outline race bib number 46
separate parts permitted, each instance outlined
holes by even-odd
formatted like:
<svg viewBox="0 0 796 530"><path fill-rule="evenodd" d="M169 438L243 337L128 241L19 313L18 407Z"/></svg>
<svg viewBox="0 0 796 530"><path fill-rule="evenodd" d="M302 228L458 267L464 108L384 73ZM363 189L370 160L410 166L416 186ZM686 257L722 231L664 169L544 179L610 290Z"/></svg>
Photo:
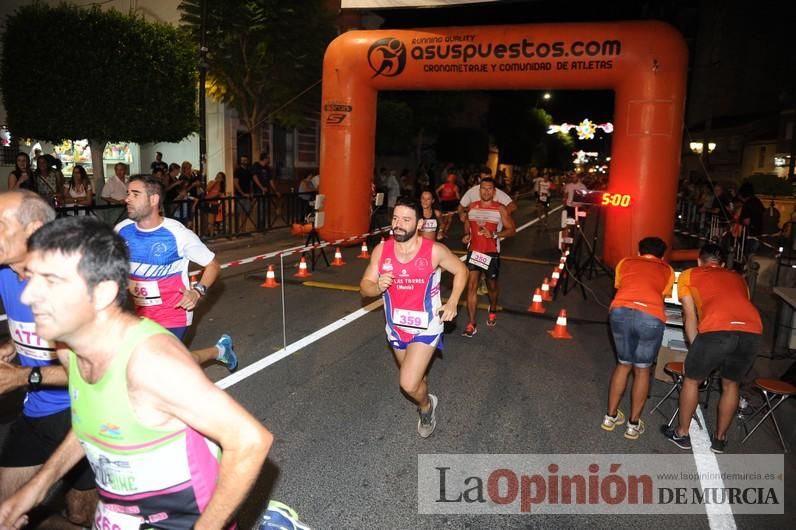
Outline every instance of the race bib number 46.
<svg viewBox="0 0 796 530"><path fill-rule="evenodd" d="M395 308L397 309L393 309L393 323L397 326L421 329L427 329L429 324L428 312L420 311L414 311Z"/></svg>
<svg viewBox="0 0 796 530"><path fill-rule="evenodd" d="M472 251L468 262L476 266L485 270L488 270L492 259L492 257L486 254L476 251Z"/></svg>
<svg viewBox="0 0 796 530"><path fill-rule="evenodd" d="M157 281L131 280L129 282L129 288L136 306L145 306L162 305L162 299Z"/></svg>

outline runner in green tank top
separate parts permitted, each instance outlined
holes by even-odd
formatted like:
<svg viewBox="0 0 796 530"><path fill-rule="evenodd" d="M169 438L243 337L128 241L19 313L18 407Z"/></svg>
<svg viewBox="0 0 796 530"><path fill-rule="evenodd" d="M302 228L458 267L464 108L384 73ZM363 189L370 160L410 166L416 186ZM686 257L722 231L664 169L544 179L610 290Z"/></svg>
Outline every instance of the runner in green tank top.
<svg viewBox="0 0 796 530"><path fill-rule="evenodd" d="M50 487L85 454L95 472L100 502L95 518L95 528L219 529L231 526L234 513L256 480L274 437L241 406L209 381L181 342L152 321L141 320L123 309L129 268L125 243L107 226L91 217L68 217L43 226L29 241L30 258L27 268L28 285L21 298L31 306L40 337L61 342L70 348L57 351L62 363L69 367L73 430L34 478L0 506L0 526L20 526L27 521L25 513L43 500Z"/></svg>

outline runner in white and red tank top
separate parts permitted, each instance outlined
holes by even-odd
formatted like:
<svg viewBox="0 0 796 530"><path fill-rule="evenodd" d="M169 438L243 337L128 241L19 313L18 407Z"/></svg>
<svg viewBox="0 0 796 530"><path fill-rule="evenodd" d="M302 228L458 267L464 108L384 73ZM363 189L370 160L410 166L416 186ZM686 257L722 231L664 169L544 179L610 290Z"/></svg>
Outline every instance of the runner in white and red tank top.
<svg viewBox="0 0 796 530"><path fill-rule="evenodd" d="M437 397L429 393L425 373L436 349L442 347L443 322L455 318L460 297L467 282L467 269L443 244L417 236L418 226L423 213L415 202L402 202L395 205L392 222L393 237L375 248L360 285L363 296L372 297L382 295L384 299L387 339L393 350L400 369L400 386L417 404L420 417L417 429L420 436L425 438L431 435L436 425ZM439 283L441 268L455 275L451 295L445 304L441 304Z"/></svg>
<svg viewBox="0 0 796 530"><path fill-rule="evenodd" d="M471 203L467 212L467 221L464 225L463 243L468 246L468 253L465 261L469 270L467 302L469 321L462 335L471 338L477 331L476 325L477 291L480 274L485 274L490 306L487 322L487 326L494 326L496 322L496 314L498 291L497 281L500 265L500 238L510 237L516 233L514 222L507 208L494 200L495 192L495 183L493 178L482 178L479 189L480 199Z"/></svg>

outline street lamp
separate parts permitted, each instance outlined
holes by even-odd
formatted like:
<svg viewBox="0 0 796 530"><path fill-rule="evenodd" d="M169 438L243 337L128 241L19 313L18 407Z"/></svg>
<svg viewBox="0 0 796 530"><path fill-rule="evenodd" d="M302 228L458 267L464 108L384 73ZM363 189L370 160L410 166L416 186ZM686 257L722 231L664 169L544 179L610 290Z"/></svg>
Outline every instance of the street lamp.
<svg viewBox="0 0 796 530"><path fill-rule="evenodd" d="M689 142L689 147L692 152L696 154L702 154L704 150L704 146L703 142ZM708 153L712 153L715 149L717 144L713 142L708 142Z"/></svg>
<svg viewBox="0 0 796 530"><path fill-rule="evenodd" d="M552 94L549 92L545 92L537 95L537 98L535 106L537 108L539 108L541 100L542 101L548 101L552 98Z"/></svg>

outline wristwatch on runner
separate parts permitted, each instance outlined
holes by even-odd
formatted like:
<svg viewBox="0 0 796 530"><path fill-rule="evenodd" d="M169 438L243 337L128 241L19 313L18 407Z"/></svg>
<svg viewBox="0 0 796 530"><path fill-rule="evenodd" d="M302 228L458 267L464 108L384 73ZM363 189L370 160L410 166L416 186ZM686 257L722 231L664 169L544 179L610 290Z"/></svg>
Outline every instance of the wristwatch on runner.
<svg viewBox="0 0 796 530"><path fill-rule="evenodd" d="M196 283L193 287L194 290L198 292L201 296L206 296L208 290L207 286L204 285L200 283Z"/></svg>
<svg viewBox="0 0 796 530"><path fill-rule="evenodd" d="M29 390L38 390L40 386L42 381L42 377L40 367L36 366L32 368L32 369L28 377L28 384Z"/></svg>

